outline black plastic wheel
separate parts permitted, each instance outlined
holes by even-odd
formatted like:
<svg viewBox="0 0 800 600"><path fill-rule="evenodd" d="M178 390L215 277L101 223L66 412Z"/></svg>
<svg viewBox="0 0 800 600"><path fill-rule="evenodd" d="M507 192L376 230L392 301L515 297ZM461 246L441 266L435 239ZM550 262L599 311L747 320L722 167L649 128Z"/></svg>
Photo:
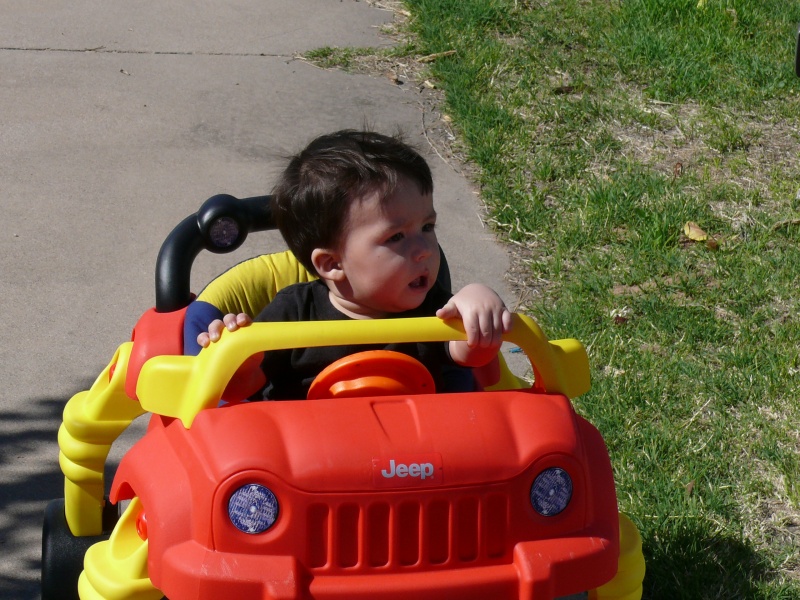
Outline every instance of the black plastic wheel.
<svg viewBox="0 0 800 600"><path fill-rule="evenodd" d="M42 537L41 600L79 600L78 589L78 580L83 568L83 559L86 552L91 545L109 538L110 532L119 516L115 506L108 504L103 516L104 534L97 536L76 537L70 531L66 518L63 499L58 499L50 502L45 510Z"/></svg>

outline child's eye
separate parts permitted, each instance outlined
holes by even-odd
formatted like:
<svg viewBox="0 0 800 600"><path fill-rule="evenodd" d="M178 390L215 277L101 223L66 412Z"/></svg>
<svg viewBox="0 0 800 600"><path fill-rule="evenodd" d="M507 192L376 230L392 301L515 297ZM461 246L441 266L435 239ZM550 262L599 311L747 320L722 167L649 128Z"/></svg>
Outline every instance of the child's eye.
<svg viewBox="0 0 800 600"><path fill-rule="evenodd" d="M398 232L387 239L387 242L397 242L403 239L404 235L403 233L399 232Z"/></svg>
<svg viewBox="0 0 800 600"><path fill-rule="evenodd" d="M434 223L428 223L423 226L422 230L427 233L432 232L435 230L436 224Z"/></svg>

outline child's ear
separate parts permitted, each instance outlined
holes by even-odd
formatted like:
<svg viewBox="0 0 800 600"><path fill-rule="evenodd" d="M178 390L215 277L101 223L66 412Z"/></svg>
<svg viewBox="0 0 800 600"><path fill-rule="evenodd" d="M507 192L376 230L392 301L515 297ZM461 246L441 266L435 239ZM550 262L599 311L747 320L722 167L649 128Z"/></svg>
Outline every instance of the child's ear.
<svg viewBox="0 0 800 600"><path fill-rule="evenodd" d="M316 248L312 251L311 260L320 278L324 280L337 281L343 280L345 276L342 268L339 254L329 249Z"/></svg>

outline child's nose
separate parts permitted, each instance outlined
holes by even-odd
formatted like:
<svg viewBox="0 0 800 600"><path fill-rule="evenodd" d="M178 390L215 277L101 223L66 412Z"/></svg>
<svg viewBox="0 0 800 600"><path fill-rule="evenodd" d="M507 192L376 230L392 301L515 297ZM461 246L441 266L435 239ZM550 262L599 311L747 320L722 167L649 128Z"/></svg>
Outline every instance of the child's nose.
<svg viewBox="0 0 800 600"><path fill-rule="evenodd" d="M430 257L437 246L436 243L422 237L421 237L416 240L416 242L414 246L412 255L415 261L420 261Z"/></svg>

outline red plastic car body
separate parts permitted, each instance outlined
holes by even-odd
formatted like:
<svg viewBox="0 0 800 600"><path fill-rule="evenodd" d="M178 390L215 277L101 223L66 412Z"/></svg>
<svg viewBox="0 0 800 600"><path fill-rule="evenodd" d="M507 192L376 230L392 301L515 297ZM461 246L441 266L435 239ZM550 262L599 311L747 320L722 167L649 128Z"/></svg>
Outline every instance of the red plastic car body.
<svg viewBox="0 0 800 600"><path fill-rule="evenodd" d="M146 436L123 458L114 482L111 500L138 496L146 514L152 583L170 598L375 598L379 589L381 598L550 598L601 586L615 575L619 553L616 499L608 456L598 431L575 413L566 397L518 391L487 393L256 403L201 412L188 430L176 419L154 418ZM228 500L236 490L252 484L264 485L280 500L277 521L269 530L255 536L235 528L228 514ZM568 509L555 517L536 513L529 498L536 475L551 467L567 470L574 486Z"/></svg>
<svg viewBox="0 0 800 600"><path fill-rule="evenodd" d="M455 394L419 393L412 367L389 359L391 368L376 372L370 360L334 368L332 380L347 379L344 397L286 402L258 402L219 406L221 399L230 399L235 372L260 351L292 347L464 339L463 327L434 318L255 325L230 334L196 356L181 356L182 299L172 309L148 311L90 390L75 395L67 404L59 437L61 467L65 475L65 500L52 502L45 520L43 563L43 599L73 597L75 586L82 600L219 599L261 600L318 599L544 599L578 597L602 600L639 600L644 570L640 537L631 521L618 513L611 462L599 431L574 411L569 399L589 390L589 369L585 349L575 340L548 341L534 322L517 314L507 340L518 345L532 362L535 384L518 390L519 378L505 378L495 390ZM104 523L104 464L112 443L135 417L151 411L149 429L122 458L109 495L112 503L131 500L116 524ZM109 540L100 535L113 525Z"/></svg>

